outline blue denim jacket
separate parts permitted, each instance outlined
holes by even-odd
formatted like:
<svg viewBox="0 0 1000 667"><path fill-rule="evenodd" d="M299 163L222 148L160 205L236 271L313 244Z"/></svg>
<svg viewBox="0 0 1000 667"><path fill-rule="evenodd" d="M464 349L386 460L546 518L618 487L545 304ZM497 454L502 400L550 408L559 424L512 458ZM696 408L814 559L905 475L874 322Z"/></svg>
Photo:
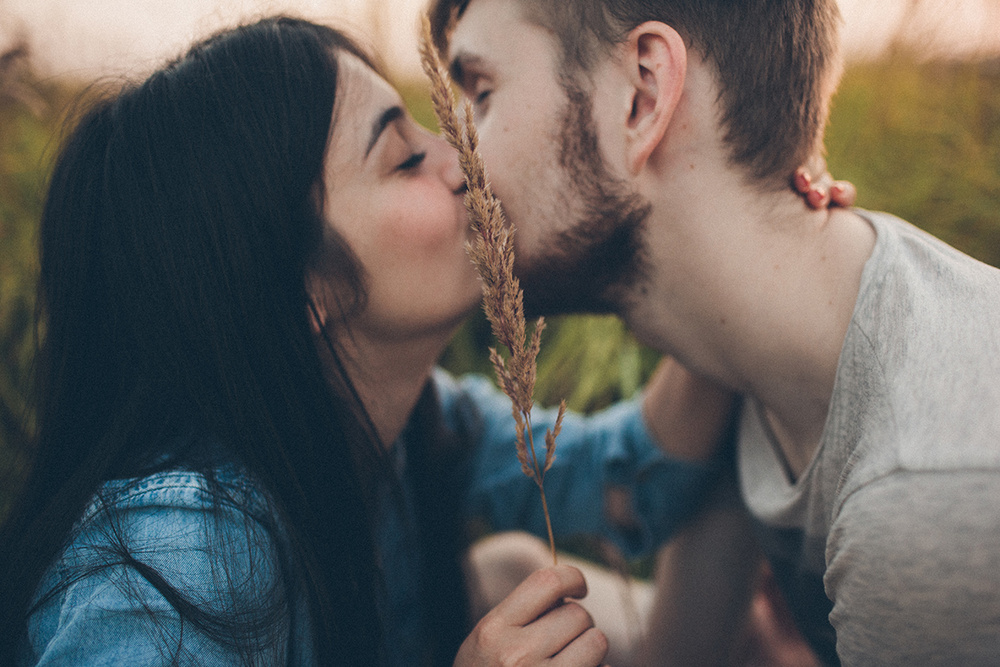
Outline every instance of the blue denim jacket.
<svg viewBox="0 0 1000 667"><path fill-rule="evenodd" d="M108 556L110 528L127 536L133 554L163 574L172 587L187 591L210 611L236 607L268 612L268 602L285 595L279 532L265 498L236 467L222 467L215 472L230 501L213 513L205 478L185 471L166 471L142 479L108 482L101 497L78 522L70 546L50 569L39 594ZM288 621L270 625L272 631L253 636L252 655L244 656L181 623L174 607L133 567L117 566L73 580L63 592L45 602L30 619L24 665L239 665L312 665L307 618L301 603L291 605ZM712 475L712 467L666 459L653 444L634 399L592 416L567 415L558 443L557 457L546 477L546 491L555 531L564 535L582 533L609 537L631 557L660 545L695 508ZM481 518L496 530L519 529L546 534L536 486L523 475L515 454L510 402L485 379L469 375L457 380L440 371L434 374L446 423L464 435L473 451L470 482L464 504L467 516ZM416 537L406 520L389 511L381 520L377 532L388 597L385 624L390 662L408 666L421 643L423 611L417 588ZM604 493L610 486L630 491L636 521L617 527L604 516ZM539 433L554 420L554 411L536 410L531 419ZM406 476L405 441L394 443L400 473ZM249 629L262 619L247 618Z"/></svg>

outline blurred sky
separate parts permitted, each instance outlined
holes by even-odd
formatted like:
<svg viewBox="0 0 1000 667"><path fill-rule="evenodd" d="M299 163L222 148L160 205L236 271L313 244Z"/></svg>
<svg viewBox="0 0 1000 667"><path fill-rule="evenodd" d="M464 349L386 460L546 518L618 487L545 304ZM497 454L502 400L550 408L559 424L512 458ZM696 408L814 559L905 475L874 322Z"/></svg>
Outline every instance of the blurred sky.
<svg viewBox="0 0 1000 667"><path fill-rule="evenodd" d="M282 11L344 26L373 43L393 70L400 76L416 75L419 71L415 55L418 15L428 0L0 0L0 47L18 33L28 37L36 60L47 72L90 78L103 73L138 75L158 65L165 58L179 54L187 44L217 28L246 18ZM904 24L913 44L931 56L945 54L1000 53L1000 0L839 0L845 20L844 41L848 57L859 58L879 53Z"/></svg>

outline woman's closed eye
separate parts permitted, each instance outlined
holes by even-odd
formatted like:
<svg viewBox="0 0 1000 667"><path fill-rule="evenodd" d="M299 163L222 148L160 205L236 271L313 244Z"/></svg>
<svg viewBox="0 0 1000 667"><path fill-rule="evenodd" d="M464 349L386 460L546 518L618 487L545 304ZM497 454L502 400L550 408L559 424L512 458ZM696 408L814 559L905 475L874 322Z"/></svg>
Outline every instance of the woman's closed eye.
<svg viewBox="0 0 1000 667"><path fill-rule="evenodd" d="M412 154L404 161L396 167L396 171L409 171L415 169L423 162L426 157L426 152L419 152Z"/></svg>

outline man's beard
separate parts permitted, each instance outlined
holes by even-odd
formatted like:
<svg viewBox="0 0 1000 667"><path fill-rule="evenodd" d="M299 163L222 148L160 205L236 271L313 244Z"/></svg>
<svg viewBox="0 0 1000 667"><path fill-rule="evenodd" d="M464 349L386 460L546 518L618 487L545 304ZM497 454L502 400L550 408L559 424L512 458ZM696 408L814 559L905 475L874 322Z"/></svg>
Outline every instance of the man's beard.
<svg viewBox="0 0 1000 667"><path fill-rule="evenodd" d="M643 239L644 223L652 207L637 194L630 192L627 184L610 174L600 154L589 96L576 85L563 81L567 102L560 133L560 166L569 178L569 193L551 193L560 203L559 209L568 215L581 210L579 220L571 228L542 241L532 254L529 265L518 265L518 276L524 289L525 310L529 317L570 313L595 313L622 312L631 291L645 275L646 255Z"/></svg>

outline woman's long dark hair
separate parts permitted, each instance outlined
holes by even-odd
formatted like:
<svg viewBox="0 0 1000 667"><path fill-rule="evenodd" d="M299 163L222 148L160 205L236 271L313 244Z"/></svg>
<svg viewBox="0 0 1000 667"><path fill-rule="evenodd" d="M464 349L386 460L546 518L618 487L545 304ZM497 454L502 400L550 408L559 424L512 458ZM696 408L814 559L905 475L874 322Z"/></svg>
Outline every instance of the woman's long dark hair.
<svg viewBox="0 0 1000 667"><path fill-rule="evenodd" d="M308 610L317 664L375 664L382 656L378 601L381 583L371 528L370 481L389 474L370 421L343 371L324 374L310 322L306 275L324 240L319 193L337 86L337 52L345 50L369 60L339 32L294 19L275 18L222 33L194 47L184 58L87 111L69 138L54 169L42 220L40 297L45 331L38 361L37 444L31 472L0 538L0 664L13 664L42 575L68 542L74 523L106 480L144 475L177 434L193 427L210 435L251 475L274 503ZM362 271L345 247L336 279L363 303Z"/></svg>

